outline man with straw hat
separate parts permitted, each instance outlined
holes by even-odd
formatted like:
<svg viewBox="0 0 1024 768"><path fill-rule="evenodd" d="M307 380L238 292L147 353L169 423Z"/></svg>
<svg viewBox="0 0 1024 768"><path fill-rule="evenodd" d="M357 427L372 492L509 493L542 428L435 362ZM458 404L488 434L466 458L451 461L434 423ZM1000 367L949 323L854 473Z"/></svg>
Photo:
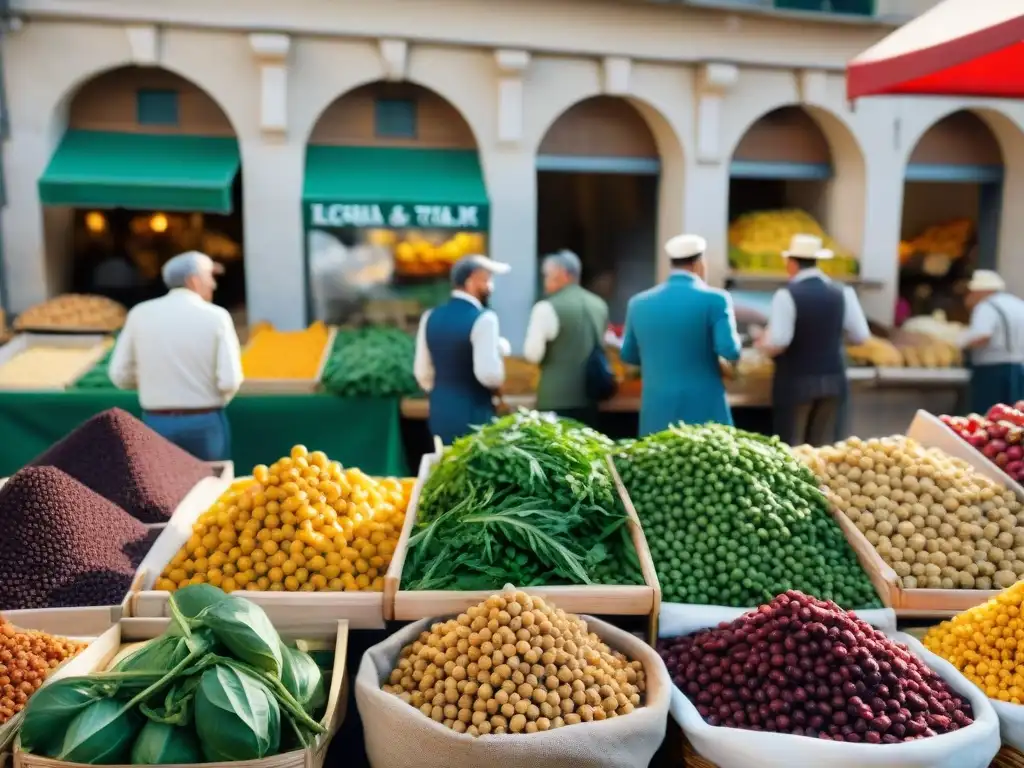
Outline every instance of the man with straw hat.
<svg viewBox="0 0 1024 768"><path fill-rule="evenodd" d="M971 311L970 324L960 344L970 352L971 381L970 386L970 407L972 412L984 414L993 405L999 403L1014 404L1024 396L1024 301L1006 292L1005 282L996 272L988 270L975 270L969 283L966 304Z"/></svg>
<svg viewBox="0 0 1024 768"><path fill-rule="evenodd" d="M733 424L719 362L720 357L732 363L740 357L740 346L732 304L728 293L707 286L703 281L705 239L695 235L679 235L666 242L665 248L670 260L671 272L667 282L633 297L628 304L621 359L642 369L642 388L640 422L640 436L663 430L680 421L692 424L711 422Z"/></svg>
<svg viewBox="0 0 1024 768"><path fill-rule="evenodd" d="M833 283L819 268L819 262L832 258L833 252L824 248L820 237L806 234L792 236L790 248L783 252L790 281L773 296L767 328L758 341L758 347L776 360L773 387L773 428L783 441L792 445L807 443L821 445L839 439L841 415L847 394L844 336L856 345L865 341L871 335L866 318L853 289Z"/></svg>

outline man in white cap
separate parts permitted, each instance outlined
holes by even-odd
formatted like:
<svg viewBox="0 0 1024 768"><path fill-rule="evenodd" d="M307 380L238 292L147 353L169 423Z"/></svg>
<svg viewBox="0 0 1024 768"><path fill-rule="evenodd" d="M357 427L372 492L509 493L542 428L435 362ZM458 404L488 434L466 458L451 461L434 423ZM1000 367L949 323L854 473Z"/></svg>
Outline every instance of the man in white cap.
<svg viewBox="0 0 1024 768"><path fill-rule="evenodd" d="M996 272L988 270L975 270L969 283L966 304L971 311L970 324L960 344L970 353L971 380L970 389L970 407L972 412L985 414L990 407L998 403L1014 404L1024 397L1024 301L1006 292L1005 282Z"/></svg>
<svg viewBox="0 0 1024 768"><path fill-rule="evenodd" d="M543 411L551 411L593 426L596 419L597 404L588 397L587 376L587 363L596 346L602 345L608 321L608 307L603 299L580 286L582 267L579 257L571 251L563 250L544 257L542 268L546 297L535 304L531 314L524 345L524 357L541 368L536 407Z"/></svg>
<svg viewBox="0 0 1024 768"><path fill-rule="evenodd" d="M639 294L629 301L621 357L624 362L642 367L640 434L644 435L663 430L678 422L697 424L712 422L731 424L732 420L719 360L734 362L740 357L740 346L731 299L728 293L707 286L704 281L706 240L696 235L679 235L666 242L665 248L670 260L671 272L667 282Z"/></svg>
<svg viewBox="0 0 1024 768"><path fill-rule="evenodd" d="M206 461L230 459L230 430L224 408L240 388L243 379L239 342L229 311L211 303L216 284L215 276L223 269L205 254L193 251L174 256L162 267L162 278L170 290L165 296L138 304L129 312L109 363L109 377L121 389L137 388L144 422L157 432L195 456Z"/></svg>
<svg viewBox="0 0 1024 768"><path fill-rule="evenodd" d="M511 267L480 255L471 255L459 260L451 269L452 294L448 302L424 314L420 321L416 343L414 375L421 388L429 394L430 408L428 422L431 433L447 445L457 438L469 433L472 426L487 424L495 414L494 397L505 380L504 357L510 353L509 343L500 336L498 317L487 305L494 288L492 276L506 274Z"/></svg>
<svg viewBox="0 0 1024 768"><path fill-rule="evenodd" d="M758 347L775 359L775 371L773 384L773 412L774 430L784 442L793 445L805 443L820 445L840 439L841 418L848 391L845 360L844 337L854 344L863 343L870 335L867 320L853 289L834 283L818 268L820 262L834 257L832 251L824 248L821 238L813 235L799 234L792 237L789 249L783 253L791 280L773 296L767 329L758 340Z"/></svg>

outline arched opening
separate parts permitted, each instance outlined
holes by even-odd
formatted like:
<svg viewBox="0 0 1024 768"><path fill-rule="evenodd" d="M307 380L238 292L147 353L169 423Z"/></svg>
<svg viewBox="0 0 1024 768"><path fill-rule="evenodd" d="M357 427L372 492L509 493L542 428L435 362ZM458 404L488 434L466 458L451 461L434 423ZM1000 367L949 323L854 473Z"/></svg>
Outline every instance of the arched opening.
<svg viewBox="0 0 1024 768"><path fill-rule="evenodd" d="M831 116L813 115L803 107L785 106L763 115L745 133L734 150L730 168L729 205L729 248L730 278L735 283L776 279L783 274L784 262L782 255L794 234L819 234L836 257L821 264L825 270L836 276L854 277L859 271L855 250L860 244L860 223L863 219L863 202L853 210L844 210L840 200L852 198L864 189L863 161L852 138L841 128L835 119L828 136L823 123Z"/></svg>
<svg viewBox="0 0 1024 768"><path fill-rule="evenodd" d="M906 167L899 257L900 269L898 323L911 316L943 311L950 320L965 321L969 315L963 303L966 282L975 268L996 268L1003 199L1004 159L998 140L987 123L973 112L957 111L938 121L923 134L911 153Z"/></svg>
<svg viewBox="0 0 1024 768"><path fill-rule="evenodd" d="M449 273L453 264L464 255L487 252L488 200L474 135L461 113L439 94L413 83L374 82L346 93L329 105L318 119L308 140L303 199L304 220L307 232L307 277L312 319L335 323L376 322L414 329L421 312L445 300L449 292Z"/></svg>
<svg viewBox="0 0 1024 768"><path fill-rule="evenodd" d="M583 262L583 284L608 301L612 323L623 323L628 298L654 284L657 272L657 235L661 165L659 149L652 129L637 107L621 97L597 96L582 101L569 108L550 126L537 151L537 230L538 258L564 247L577 253Z"/></svg>
<svg viewBox="0 0 1024 768"><path fill-rule="evenodd" d="M189 250L204 251L224 267L214 301L232 310L244 310L245 289L240 156L235 132L223 110L205 91L181 76L160 68L129 66L105 72L82 84L66 103L66 130L37 185L50 222L55 218L62 222L61 246L49 266L55 289L104 295L130 306L166 292L159 270L170 257Z"/></svg>

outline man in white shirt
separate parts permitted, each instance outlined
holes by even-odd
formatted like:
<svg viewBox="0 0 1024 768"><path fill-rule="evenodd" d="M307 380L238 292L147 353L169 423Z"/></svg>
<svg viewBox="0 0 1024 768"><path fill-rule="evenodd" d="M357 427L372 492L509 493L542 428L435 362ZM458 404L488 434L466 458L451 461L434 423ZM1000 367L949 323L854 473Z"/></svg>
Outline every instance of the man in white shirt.
<svg viewBox="0 0 1024 768"><path fill-rule="evenodd" d="M855 344L864 342L870 335L867 319L852 288L835 284L818 268L819 262L833 257L832 251L824 248L820 237L809 235L795 235L788 250L783 253L791 280L773 296L767 329L756 345L776 360L773 384L773 419L776 432L784 442L794 445L804 443L820 445L839 439L842 412L848 393L845 359L844 338Z"/></svg>
<svg viewBox="0 0 1024 768"><path fill-rule="evenodd" d="M1006 292L1005 282L995 271L976 269L968 286L967 306L971 311L970 324L961 342L962 347L970 352L971 381L970 390L970 407L973 412L985 414L991 406L1000 403L1014 404L1024 397L1024 301Z"/></svg>
<svg viewBox="0 0 1024 768"><path fill-rule="evenodd" d="M538 410L551 411L593 426L596 419L597 408L587 395L587 362L596 346L602 344L608 321L608 307L604 300L579 285L582 267L579 257L570 251L565 250L546 256L542 264L546 298L536 303L531 313L524 346L524 358L541 367L536 406Z"/></svg>
<svg viewBox="0 0 1024 768"><path fill-rule="evenodd" d="M453 289L449 302L423 314L418 330L413 373L420 386L430 397L429 428L446 445L469 432L471 427L488 423L495 416L494 396L505 380L504 357L510 353L509 343L500 336L497 314L486 308L493 289L493 276L508 273L509 266L479 255L465 256L450 270Z"/></svg>
<svg viewBox="0 0 1024 768"><path fill-rule="evenodd" d="M163 267L162 276L170 291L162 297L139 304L129 312L110 361L109 374L113 384L122 389L137 389L145 423L157 432L195 456L206 461L223 460L230 457L230 432L225 407L241 386L243 378L239 343L230 314L224 309L210 303L216 286L217 265L205 254L193 251L173 257Z"/></svg>

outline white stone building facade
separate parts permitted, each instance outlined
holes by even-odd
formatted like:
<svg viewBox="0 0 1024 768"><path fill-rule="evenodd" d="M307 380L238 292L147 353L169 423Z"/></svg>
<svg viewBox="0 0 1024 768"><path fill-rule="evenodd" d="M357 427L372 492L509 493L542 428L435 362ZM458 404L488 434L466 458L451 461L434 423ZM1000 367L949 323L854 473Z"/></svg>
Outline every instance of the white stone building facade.
<svg viewBox="0 0 1024 768"><path fill-rule="evenodd" d="M514 265L495 300L507 336L520 343L537 281L537 158L552 127L574 106L599 95L629 103L642 118L654 139L658 162L657 243L683 230L703 234L709 242L710 280L721 283L726 275L730 165L736 148L761 117L781 107L798 106L808 113L824 136L834 172L824 191L821 214L831 234L861 258L861 277L877 286L863 289L862 298L872 318L889 323L893 317L906 169L919 140L947 115L966 109L978 115L996 138L1003 166L1002 214L998 226L998 266L1015 290L1024 293L1024 214L1024 103L983 100L876 98L849 105L845 98L844 63L892 30L893 24L877 20L848 20L823 14L789 14L622 0L321 0L12 0L17 21L3 41L10 133L3 150L7 205L3 212L3 272L11 312L16 312L60 291L70 213L42 205L37 185L69 124L91 118L88 107L70 107L89 85L128 65L175 75L196 90L197 115L209 101L218 107L209 130L236 136L241 157L246 287L250 320L268 320L286 329L306 324L303 189L307 146L318 131L358 132L358 126L324 128L323 118L335 110L344 121L344 97L374 82L413 83L463 119L469 134L451 141L473 143L479 154L490 207L490 255ZM114 108L116 98L94 85L96 104ZM666 267L659 247L649 255L661 275Z"/></svg>

